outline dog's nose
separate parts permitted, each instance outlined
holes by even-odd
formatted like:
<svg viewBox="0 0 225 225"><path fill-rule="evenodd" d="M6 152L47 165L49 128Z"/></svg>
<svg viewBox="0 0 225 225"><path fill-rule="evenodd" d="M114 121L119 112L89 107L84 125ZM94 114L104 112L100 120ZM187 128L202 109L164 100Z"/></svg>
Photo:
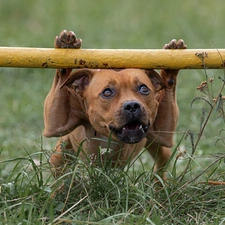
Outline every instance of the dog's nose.
<svg viewBox="0 0 225 225"><path fill-rule="evenodd" d="M138 102L134 101L131 101L124 103L123 107L125 111L130 112L128 113L133 113L137 112L140 108L140 104Z"/></svg>

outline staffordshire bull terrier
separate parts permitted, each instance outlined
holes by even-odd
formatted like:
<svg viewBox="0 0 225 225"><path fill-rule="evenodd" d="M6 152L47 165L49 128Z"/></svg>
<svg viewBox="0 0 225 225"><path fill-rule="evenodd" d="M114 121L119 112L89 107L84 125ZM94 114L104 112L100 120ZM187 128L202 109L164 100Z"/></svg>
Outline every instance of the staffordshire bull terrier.
<svg viewBox="0 0 225 225"><path fill-rule="evenodd" d="M164 178L164 168L171 154L170 148L173 146L173 136L176 126L178 118L178 109L176 99L176 83L178 70L161 70L160 76L155 70L131 69L118 70L108 69L78 69L73 72L72 69L57 69L51 90L47 96L44 105L44 121L45 125L44 136L49 137L60 137L56 145L55 152L51 155L50 160L51 165L58 170L63 164L63 152L71 149L77 152L82 143L82 150L79 154L84 160L89 158L94 164L97 156L101 155L102 160L110 160L113 167L126 165L130 159L131 160L145 147L148 151L155 161L155 172L157 172ZM57 36L55 40L55 48L80 48L82 42L73 32L62 31L59 37ZM186 46L182 40L172 40L170 43L165 45L163 49L185 49ZM106 154L99 154L100 149L106 149Z"/></svg>

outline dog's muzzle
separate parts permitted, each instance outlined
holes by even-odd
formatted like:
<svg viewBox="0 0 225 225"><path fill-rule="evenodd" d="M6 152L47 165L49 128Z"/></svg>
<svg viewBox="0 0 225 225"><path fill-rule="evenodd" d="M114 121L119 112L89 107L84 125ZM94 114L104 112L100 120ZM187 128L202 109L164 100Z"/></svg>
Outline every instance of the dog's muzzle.
<svg viewBox="0 0 225 225"><path fill-rule="evenodd" d="M140 142L146 135L150 125L150 123L149 123L146 125L137 120L130 122L119 128L116 128L111 126L109 127L113 134L120 140L125 143L132 144Z"/></svg>
<svg viewBox="0 0 225 225"><path fill-rule="evenodd" d="M147 125L140 119L142 118L144 113L141 109L141 104L140 106L139 102L133 101L127 101L129 102L125 102L122 108L122 116L124 121L127 121L120 127L114 127L110 124L109 128L114 135L120 140L125 143L133 144L139 142L145 137L150 126L150 122L148 121Z"/></svg>

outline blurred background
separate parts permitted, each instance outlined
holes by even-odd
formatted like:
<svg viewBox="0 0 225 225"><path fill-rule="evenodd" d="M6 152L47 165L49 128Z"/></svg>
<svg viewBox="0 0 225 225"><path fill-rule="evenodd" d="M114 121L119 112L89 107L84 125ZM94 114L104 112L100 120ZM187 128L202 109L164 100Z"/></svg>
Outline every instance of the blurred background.
<svg viewBox="0 0 225 225"><path fill-rule="evenodd" d="M197 0L181 1L175 0L171 1L161 0L116 0L112 1L100 0L69 0L65 1L45 0L32 1L28 0L0 0L0 46L13 47L53 47L54 38L64 29L73 30L83 41L83 48L159 49L173 38L183 39L190 49L199 48L225 48L225 31L224 27L225 15L225 5L223 0L207 0L203 1ZM51 86L55 71L51 69L36 69L0 68L0 161L9 158L27 155L26 151L32 154L42 148L50 151L54 146L56 139L47 139L42 137L43 123L43 102ZM197 139L203 107L207 113L209 107L202 101L196 101L191 109L191 101L197 97L205 95L195 89L206 77L204 70L181 70L179 76L179 80L177 90L180 115L176 138L177 143L188 129L194 133L194 138ZM224 136L225 132L220 132L224 125L223 119L218 117L218 113L214 112L207 127L196 153L200 158L213 153L224 152L224 146L222 141L216 141L220 136ZM224 74L223 70L207 70L208 77L214 77L213 91L216 96L222 84L218 77ZM191 142L187 140L181 142L181 148L190 151Z"/></svg>

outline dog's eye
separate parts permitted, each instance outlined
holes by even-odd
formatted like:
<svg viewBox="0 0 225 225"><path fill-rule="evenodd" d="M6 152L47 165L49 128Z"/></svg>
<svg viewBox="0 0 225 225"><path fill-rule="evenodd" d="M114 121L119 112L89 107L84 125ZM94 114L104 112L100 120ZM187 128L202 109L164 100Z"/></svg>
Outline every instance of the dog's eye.
<svg viewBox="0 0 225 225"><path fill-rule="evenodd" d="M148 95L150 92L149 88L145 85L141 85L139 88L139 92L144 95Z"/></svg>
<svg viewBox="0 0 225 225"><path fill-rule="evenodd" d="M105 88L101 94L102 97L107 98L112 97L114 95L114 91L112 89L108 88L106 88L106 90Z"/></svg>

